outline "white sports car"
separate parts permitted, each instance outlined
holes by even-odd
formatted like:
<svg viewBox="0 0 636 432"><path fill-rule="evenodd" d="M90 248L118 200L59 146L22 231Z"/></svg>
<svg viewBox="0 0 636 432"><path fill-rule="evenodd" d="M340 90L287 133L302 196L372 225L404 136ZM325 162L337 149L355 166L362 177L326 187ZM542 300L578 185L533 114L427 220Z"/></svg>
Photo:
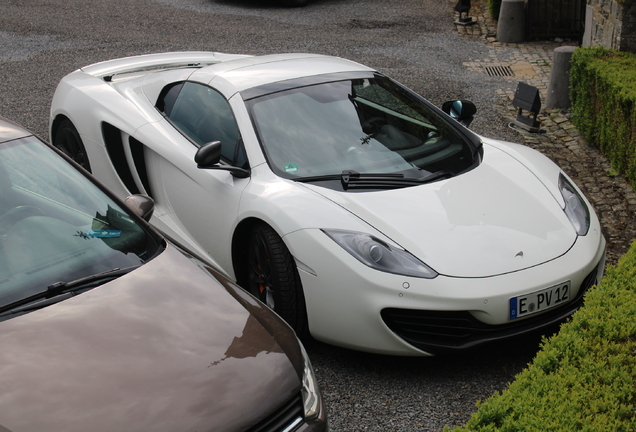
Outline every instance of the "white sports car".
<svg viewBox="0 0 636 432"><path fill-rule="evenodd" d="M455 120L418 95L371 68L344 59L312 54L249 56L202 52L184 52L147 55L113 60L84 67L63 78L56 91L51 107L50 132L53 143L89 170L118 195L147 194L157 202L152 223L168 237L201 255L275 310L294 327L298 334L352 349L398 355L427 355L471 347L489 341L517 336L562 321L581 305L583 293L602 277L605 259L605 240L592 207L572 181L550 160L530 148L478 136L459 123L474 114L474 104L444 104Z"/></svg>

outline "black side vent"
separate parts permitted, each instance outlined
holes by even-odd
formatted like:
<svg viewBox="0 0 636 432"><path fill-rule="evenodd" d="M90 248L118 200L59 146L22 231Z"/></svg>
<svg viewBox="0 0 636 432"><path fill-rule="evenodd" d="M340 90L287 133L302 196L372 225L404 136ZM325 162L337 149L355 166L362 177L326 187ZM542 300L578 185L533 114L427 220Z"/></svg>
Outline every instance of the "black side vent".
<svg viewBox="0 0 636 432"><path fill-rule="evenodd" d="M130 137L129 141L131 152L135 166L136 171L146 192L150 197L154 199L151 191L150 184L148 178L145 159L145 155L144 151L145 147L142 143L134 138Z"/></svg>
<svg viewBox="0 0 636 432"><path fill-rule="evenodd" d="M102 131L107 152L112 163L120 179L131 194L137 194L141 193L134 181L132 174L126 160L121 135L121 131L117 128L105 122L102 125Z"/></svg>
<svg viewBox="0 0 636 432"><path fill-rule="evenodd" d="M279 432L284 430L292 432L296 430L304 423L303 416L303 407L300 394L298 394L281 407L271 415L256 425L247 430L246 432Z"/></svg>

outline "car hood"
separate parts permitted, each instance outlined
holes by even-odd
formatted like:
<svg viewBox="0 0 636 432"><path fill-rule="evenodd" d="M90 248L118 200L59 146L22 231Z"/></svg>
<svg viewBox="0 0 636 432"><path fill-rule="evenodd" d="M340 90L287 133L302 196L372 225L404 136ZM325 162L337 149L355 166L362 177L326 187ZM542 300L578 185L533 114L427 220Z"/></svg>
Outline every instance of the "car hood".
<svg viewBox="0 0 636 432"><path fill-rule="evenodd" d="M243 430L278 407L299 391L301 385L297 371L282 347L296 339L288 328L271 313L256 309L262 306L243 293L238 299L254 308L256 313L249 313L232 293L170 245L162 254L129 274L78 296L34 312L1 322L0 343L0 431L92 431L210 431ZM280 345L270 333L283 334ZM262 320L268 316L275 318L268 324Z"/></svg>
<svg viewBox="0 0 636 432"><path fill-rule="evenodd" d="M307 186L360 218L393 241L416 256L440 274L457 277L484 277L512 272L538 265L562 255L570 249L578 237L555 197L558 191L550 191L543 182L517 159L496 148L488 146L483 162L473 170L450 179L420 186L377 192L340 192L312 185Z"/></svg>

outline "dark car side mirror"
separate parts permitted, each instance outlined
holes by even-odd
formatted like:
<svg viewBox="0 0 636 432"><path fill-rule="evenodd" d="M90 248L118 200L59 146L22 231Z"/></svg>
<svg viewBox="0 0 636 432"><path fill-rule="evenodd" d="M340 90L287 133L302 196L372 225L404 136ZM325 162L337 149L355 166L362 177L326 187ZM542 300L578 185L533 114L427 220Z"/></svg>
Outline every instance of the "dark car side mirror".
<svg viewBox="0 0 636 432"><path fill-rule="evenodd" d="M229 171L234 176L240 178L246 178L250 176L250 171L242 168L231 166L219 165L221 156L221 151L222 147L220 141L214 141L201 146L197 151L194 158L195 163L197 163L197 168L202 169L212 169Z"/></svg>
<svg viewBox="0 0 636 432"><path fill-rule="evenodd" d="M442 110L447 114L465 126L468 127L473 120L475 115L477 111L475 104L470 101L464 100L456 100L454 101L447 101L442 104Z"/></svg>
<svg viewBox="0 0 636 432"><path fill-rule="evenodd" d="M215 141L206 144L200 147L196 153L194 159L199 169L207 169L212 168L220 163L221 151L222 147L220 141Z"/></svg>
<svg viewBox="0 0 636 432"><path fill-rule="evenodd" d="M137 195L132 195L126 198L125 201L126 206L134 213L138 216L148 222L152 216L155 206L153 199L146 195L136 194Z"/></svg>

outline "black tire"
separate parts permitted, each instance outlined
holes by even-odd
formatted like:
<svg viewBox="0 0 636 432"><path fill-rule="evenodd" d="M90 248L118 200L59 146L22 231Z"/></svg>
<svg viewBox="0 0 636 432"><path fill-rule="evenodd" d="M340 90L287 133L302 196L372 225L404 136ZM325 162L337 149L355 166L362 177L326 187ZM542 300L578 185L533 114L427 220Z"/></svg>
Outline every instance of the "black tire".
<svg viewBox="0 0 636 432"><path fill-rule="evenodd" d="M300 7L304 6L308 4L309 0L281 0L283 5L290 7Z"/></svg>
<svg viewBox="0 0 636 432"><path fill-rule="evenodd" d="M53 145L64 153L89 172L91 172L90 164L86 152L85 148L78 132L70 120L66 119L61 122L53 139Z"/></svg>
<svg viewBox="0 0 636 432"><path fill-rule="evenodd" d="M247 254L247 283L249 292L271 308L293 328L299 338L303 339L309 337L306 308L302 286L294 259L279 235L268 225L262 223L254 226L250 232Z"/></svg>

